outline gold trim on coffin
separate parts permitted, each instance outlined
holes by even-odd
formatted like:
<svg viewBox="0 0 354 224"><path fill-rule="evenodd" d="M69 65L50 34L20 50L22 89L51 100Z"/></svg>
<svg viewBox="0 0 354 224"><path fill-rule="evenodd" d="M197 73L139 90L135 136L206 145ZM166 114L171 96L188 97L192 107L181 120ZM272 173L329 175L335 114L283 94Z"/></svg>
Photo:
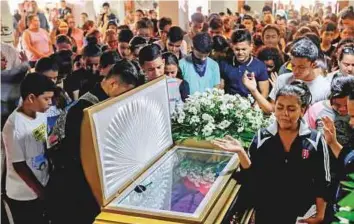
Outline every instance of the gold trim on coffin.
<svg viewBox="0 0 354 224"><path fill-rule="evenodd" d="M231 173L226 174L222 179L220 185L218 185L214 193L202 211L199 217L195 217L162 213L158 213L147 211L120 208L106 206L111 202L121 193L126 189L139 177L144 173L164 155L168 151L175 148L183 148L195 150L202 150L208 148L212 148L206 145L198 146L198 143L192 146L201 148L196 148L180 146L175 146L167 149L162 153L153 161L145 166L139 173L135 175L120 188L115 195L105 199L104 192L102 188L103 184L103 178L100 157L98 153L97 138L97 134L95 130L93 118L94 113L112 105L136 93L141 90L161 81L166 78L161 77L142 86L132 90L115 98L107 100L84 110L84 115L81 130L81 148L80 152L85 176L95 196L97 201L102 209L102 213L97 218L95 223L217 223L216 221L221 221L229 206L225 206L227 202L230 205L234 197L239 192L239 187L236 187L236 181L231 178ZM234 171L239 165L239 160L229 168ZM215 148L209 150L215 150Z"/></svg>
<svg viewBox="0 0 354 224"><path fill-rule="evenodd" d="M137 224L135 223L144 224L162 224L193 223L216 224L221 223L225 215L237 194L238 194L241 185L237 185L235 180L231 179L227 186L218 199L215 205L207 216L205 220L201 222L192 222L194 221L188 222L181 222L181 220L176 221L167 219L163 217L156 218L152 218L142 214L139 216L127 214L120 214L113 212L104 209L100 215L95 220L94 224Z"/></svg>

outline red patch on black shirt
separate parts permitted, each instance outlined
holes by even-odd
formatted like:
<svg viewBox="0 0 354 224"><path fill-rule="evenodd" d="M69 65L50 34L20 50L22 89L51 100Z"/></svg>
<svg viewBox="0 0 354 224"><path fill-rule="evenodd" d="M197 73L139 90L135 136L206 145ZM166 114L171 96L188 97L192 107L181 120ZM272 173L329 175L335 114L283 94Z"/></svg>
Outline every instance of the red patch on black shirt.
<svg viewBox="0 0 354 224"><path fill-rule="evenodd" d="M302 149L302 158L304 159L308 159L309 158L309 154L310 154L308 149Z"/></svg>

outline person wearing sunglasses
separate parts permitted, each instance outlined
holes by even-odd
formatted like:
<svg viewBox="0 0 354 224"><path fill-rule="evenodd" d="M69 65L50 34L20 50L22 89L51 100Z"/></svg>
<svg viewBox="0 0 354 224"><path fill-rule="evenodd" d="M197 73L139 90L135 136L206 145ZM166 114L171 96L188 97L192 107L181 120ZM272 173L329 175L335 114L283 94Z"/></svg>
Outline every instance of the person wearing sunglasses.
<svg viewBox="0 0 354 224"><path fill-rule="evenodd" d="M350 44L350 45L345 46L339 53L338 63L339 67L339 72L344 75L354 75L354 44Z"/></svg>

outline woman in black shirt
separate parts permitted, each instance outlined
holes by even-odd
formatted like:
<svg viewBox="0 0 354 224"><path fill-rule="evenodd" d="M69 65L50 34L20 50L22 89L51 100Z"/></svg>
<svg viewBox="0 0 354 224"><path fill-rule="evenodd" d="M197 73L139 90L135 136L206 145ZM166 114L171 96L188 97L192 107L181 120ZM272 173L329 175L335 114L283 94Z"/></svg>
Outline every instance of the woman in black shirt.
<svg viewBox="0 0 354 224"><path fill-rule="evenodd" d="M294 224L298 217L303 217L312 205L316 205L317 214L313 217L301 221L308 223L320 223L323 221L328 193L327 193L330 180L329 159L327 146L321 134L309 128L302 118L307 108L311 101L311 95L308 88L304 83L297 81L284 87L278 92L275 102L275 112L276 122L264 129L259 130L255 136L251 145L248 151L243 148L239 141L228 136L224 139L218 139L212 142L222 149L237 153L239 157L241 166L241 174L243 182L243 187L247 187L250 193L249 200L251 200L256 212L256 224L271 223Z"/></svg>

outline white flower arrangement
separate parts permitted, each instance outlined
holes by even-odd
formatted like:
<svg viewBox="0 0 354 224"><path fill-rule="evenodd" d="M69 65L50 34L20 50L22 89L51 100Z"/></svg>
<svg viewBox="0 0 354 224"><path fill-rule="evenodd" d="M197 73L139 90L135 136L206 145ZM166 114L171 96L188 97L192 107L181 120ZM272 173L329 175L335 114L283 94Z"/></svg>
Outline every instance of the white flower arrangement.
<svg viewBox="0 0 354 224"><path fill-rule="evenodd" d="M178 141L190 138L195 138L199 140L209 140L215 138L221 138L228 135L241 139L246 147L248 146L252 140L254 134L257 130L270 124L270 119L265 117L261 109L257 106L252 106L254 99L250 96L247 98L237 95L224 94L224 91L219 89L208 89L206 92L202 93L197 92L189 97L184 104L177 105L176 109L172 116L172 129L174 140Z"/></svg>

